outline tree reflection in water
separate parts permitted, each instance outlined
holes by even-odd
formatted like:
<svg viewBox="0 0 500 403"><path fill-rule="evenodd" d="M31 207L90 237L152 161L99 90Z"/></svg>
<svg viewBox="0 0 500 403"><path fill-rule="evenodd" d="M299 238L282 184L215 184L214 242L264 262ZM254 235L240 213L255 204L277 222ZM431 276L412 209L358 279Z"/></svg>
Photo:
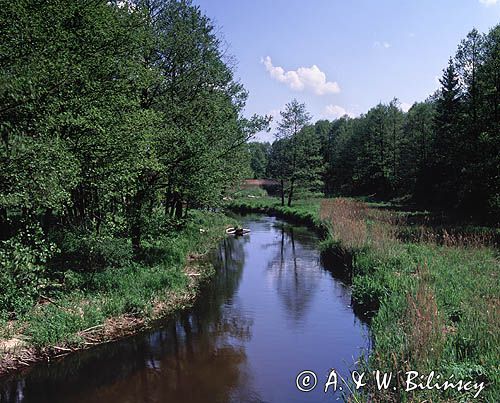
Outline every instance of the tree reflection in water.
<svg viewBox="0 0 500 403"><path fill-rule="evenodd" d="M301 237L302 233L294 231L294 228L284 223L280 223L280 243L276 258L269 261L268 272L275 284L277 292L281 299L285 310L289 318L300 323L310 306L310 302L317 288L316 286L319 279L319 256L318 252L307 238Z"/></svg>
<svg viewBox="0 0 500 403"><path fill-rule="evenodd" d="M252 391L244 385L250 384L245 366L246 356L243 344L250 339L252 320L244 315L232 299L241 279L245 256L243 248L244 239L227 238L212 257L219 273L203 292L202 296L193 308L162 324L161 329L71 356L51 366L43 365L34 368L24 377L11 377L0 388L0 401L8 403L15 402L150 402L164 401L167 396L169 401L182 402L206 402L209 395L211 400L223 402L236 399L236 394L258 401L258 395L252 399Z"/></svg>
<svg viewBox="0 0 500 403"><path fill-rule="evenodd" d="M264 401L287 402L329 401L338 396L326 395L319 389L307 395L296 390L294 379L299 371L308 368L321 374L333 367L345 373L355 365L355 361L365 346L365 327L357 320L350 307L350 289L321 264L317 247L318 237L307 229L282 223L271 216L247 219L244 225L252 230L249 237L227 238L211 256L218 273L205 287L194 308L159 323L157 329L114 343L76 354L51 365L41 365L25 373L0 382L0 402L17 402L121 402L260 402Z"/></svg>

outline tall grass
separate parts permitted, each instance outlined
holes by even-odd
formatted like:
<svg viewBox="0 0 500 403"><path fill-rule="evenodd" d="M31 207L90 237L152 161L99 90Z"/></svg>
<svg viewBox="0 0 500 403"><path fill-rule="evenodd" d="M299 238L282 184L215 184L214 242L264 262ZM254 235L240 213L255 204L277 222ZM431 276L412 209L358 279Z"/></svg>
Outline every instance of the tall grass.
<svg viewBox="0 0 500 403"><path fill-rule="evenodd" d="M445 391L429 390L407 393L399 386L403 384L403 374L410 369L425 373L435 370L444 378L453 376L457 379L485 381L486 387L479 399L486 401L499 401L500 393L498 361L500 354L500 327L499 306L500 284L498 280L499 266L497 253L494 248L486 246L491 240L488 234L478 234L442 229L438 231L429 226L420 226L417 231L408 225L403 214L370 208L368 204L350 199L336 199L322 201L320 215L327 223L330 234L330 247L353 253L353 301L373 312L372 329L374 348L366 367L398 374L398 389L383 392L372 390L372 400L377 401L467 401L473 395L449 389ZM411 240L400 235L413 233Z"/></svg>
<svg viewBox="0 0 500 403"><path fill-rule="evenodd" d="M373 247L379 250L384 250L395 240L394 223L394 218L389 212L380 210L370 209L366 203L350 199L340 198L335 199L326 199L321 201L320 210L320 218L327 223L330 233L332 239L338 243L338 247L351 251L355 251L368 247Z"/></svg>

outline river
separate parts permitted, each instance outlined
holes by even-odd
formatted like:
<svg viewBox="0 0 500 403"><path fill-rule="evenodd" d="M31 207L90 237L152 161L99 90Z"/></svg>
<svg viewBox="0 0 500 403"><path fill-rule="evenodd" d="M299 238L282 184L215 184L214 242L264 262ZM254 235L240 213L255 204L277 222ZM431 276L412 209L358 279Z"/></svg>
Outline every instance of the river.
<svg viewBox="0 0 500 403"><path fill-rule="evenodd" d="M118 403L137 402L312 402L341 400L346 390L326 393L322 390L332 367L345 377L356 367L356 360L369 350L369 328L356 316L351 307L350 287L321 261L318 246L319 238L309 229L289 224L273 217L255 216L241 217L251 235L223 240L213 256L218 275L204 288L194 307L160 323L152 330L118 341L75 354L50 364L39 364L27 371L0 380L0 401L5 403L22 402L114 402ZM315 371L319 383L311 393L297 390L296 376L303 370Z"/></svg>

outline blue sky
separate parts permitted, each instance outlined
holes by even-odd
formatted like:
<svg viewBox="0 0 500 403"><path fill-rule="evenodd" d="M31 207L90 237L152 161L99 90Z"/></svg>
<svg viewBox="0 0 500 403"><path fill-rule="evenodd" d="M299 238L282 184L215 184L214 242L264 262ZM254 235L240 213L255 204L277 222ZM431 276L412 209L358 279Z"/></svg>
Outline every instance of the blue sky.
<svg viewBox="0 0 500 403"><path fill-rule="evenodd" d="M228 52L236 59L236 76L250 93L245 114L272 114L279 118L279 110L294 97L305 104L315 120L324 118L333 119L344 113L359 115L380 102L387 102L397 96L404 110L414 102L423 100L439 86L437 80L450 57L454 54L459 42L474 26L483 33L500 21L500 0L350 0L193 0L215 22L228 46ZM260 134L258 139L271 140L273 134Z"/></svg>

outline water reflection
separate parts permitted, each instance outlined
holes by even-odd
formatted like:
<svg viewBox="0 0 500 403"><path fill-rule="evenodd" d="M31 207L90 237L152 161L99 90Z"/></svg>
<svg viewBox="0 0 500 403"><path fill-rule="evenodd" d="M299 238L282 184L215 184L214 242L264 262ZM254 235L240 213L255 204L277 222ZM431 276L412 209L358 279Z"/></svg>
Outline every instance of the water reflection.
<svg viewBox="0 0 500 403"><path fill-rule="evenodd" d="M332 397L321 394L302 394L295 389L294 376L302 369L318 369L318 375L331 368L351 368L361 348L366 345L365 331L348 306L350 291L346 285L336 280L322 266L317 248L317 239L310 231L288 225L268 216L244 223L253 230L249 237L229 238L220 244L212 257L219 274L205 287L198 303L192 309L160 323L155 330L68 357L51 365L39 365L23 375L13 376L0 382L0 402L164 402L295 401L320 401Z"/></svg>
<svg viewBox="0 0 500 403"><path fill-rule="evenodd" d="M288 317L298 323L300 322L309 308L311 300L315 293L317 283L320 279L315 275L318 270L319 263L317 250L315 250L306 243L307 238L303 239L304 242L295 242L296 235L293 227L281 222L278 226L280 233L279 249L273 259L269 261L268 269L268 273L274 283Z"/></svg>
<svg viewBox="0 0 500 403"><path fill-rule="evenodd" d="M0 390L0 402L119 402L162 401L167 396L175 402L204 402L208 396L213 396L213 401L228 402L236 385L249 384L247 373L242 368L247 358L242 344L250 339L252 320L246 317L232 301L232 297L240 282L244 263L244 242L232 238L224 240L214 257L219 273L204 292L204 296L192 310L179 314L175 319L164 322L159 330L71 356L54 365L43 365L35 367L26 377L15 377L5 380Z"/></svg>

